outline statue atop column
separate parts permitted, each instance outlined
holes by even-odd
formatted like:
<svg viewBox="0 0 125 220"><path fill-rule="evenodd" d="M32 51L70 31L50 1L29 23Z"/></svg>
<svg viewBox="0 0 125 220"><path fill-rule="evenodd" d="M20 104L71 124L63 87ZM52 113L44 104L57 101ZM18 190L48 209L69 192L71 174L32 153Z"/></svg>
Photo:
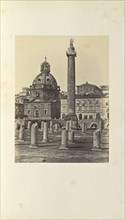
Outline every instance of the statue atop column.
<svg viewBox="0 0 125 220"><path fill-rule="evenodd" d="M73 45L74 40L72 39L70 39L70 47L69 47L67 52L66 53L67 56L73 55L72 56L76 57L76 53L75 49Z"/></svg>
<svg viewBox="0 0 125 220"><path fill-rule="evenodd" d="M70 47L73 47L73 43L74 41L71 37L70 42Z"/></svg>

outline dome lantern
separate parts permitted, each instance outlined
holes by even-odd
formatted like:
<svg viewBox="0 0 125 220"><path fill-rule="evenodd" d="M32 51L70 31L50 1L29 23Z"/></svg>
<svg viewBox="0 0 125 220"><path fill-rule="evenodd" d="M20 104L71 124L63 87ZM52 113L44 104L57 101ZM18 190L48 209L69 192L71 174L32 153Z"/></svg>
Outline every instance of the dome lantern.
<svg viewBox="0 0 125 220"><path fill-rule="evenodd" d="M49 74L50 72L50 65L47 61L47 57L45 55L45 61L41 64L41 68L40 72L42 73Z"/></svg>

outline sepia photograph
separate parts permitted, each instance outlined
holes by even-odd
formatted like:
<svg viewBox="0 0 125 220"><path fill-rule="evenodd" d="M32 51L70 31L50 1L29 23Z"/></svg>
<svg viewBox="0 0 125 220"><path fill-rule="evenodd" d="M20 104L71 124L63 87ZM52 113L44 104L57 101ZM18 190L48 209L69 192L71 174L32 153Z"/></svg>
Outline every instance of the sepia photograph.
<svg viewBox="0 0 125 220"><path fill-rule="evenodd" d="M121 220L125 220L124 179L124 157L125 153L124 144L124 31L124 0L118 0L62 0L55 1L33 0L24 0L20 1L10 0L0 1L1 11L1 109L1 181L1 220Z"/></svg>
<svg viewBox="0 0 125 220"><path fill-rule="evenodd" d="M15 56L16 74L15 86L16 90L15 99L15 162L74 162L89 163L96 162L103 163L109 161L109 86L108 81L109 69L109 41L108 36L74 36L71 38L68 36L16 36L16 52Z"/></svg>

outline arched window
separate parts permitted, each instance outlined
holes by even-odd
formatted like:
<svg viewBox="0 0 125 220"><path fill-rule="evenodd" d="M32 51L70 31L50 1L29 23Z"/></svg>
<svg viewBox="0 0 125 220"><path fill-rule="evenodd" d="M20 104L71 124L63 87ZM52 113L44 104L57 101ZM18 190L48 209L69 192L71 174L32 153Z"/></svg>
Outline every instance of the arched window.
<svg viewBox="0 0 125 220"><path fill-rule="evenodd" d="M82 117L82 114L79 114L79 118L81 121Z"/></svg>
<svg viewBox="0 0 125 220"><path fill-rule="evenodd" d="M96 123L92 123L94 124L91 124L90 128L94 128L94 129L98 127Z"/></svg>
<svg viewBox="0 0 125 220"><path fill-rule="evenodd" d="M96 115L96 119L100 119L101 117L100 113L97 113Z"/></svg>

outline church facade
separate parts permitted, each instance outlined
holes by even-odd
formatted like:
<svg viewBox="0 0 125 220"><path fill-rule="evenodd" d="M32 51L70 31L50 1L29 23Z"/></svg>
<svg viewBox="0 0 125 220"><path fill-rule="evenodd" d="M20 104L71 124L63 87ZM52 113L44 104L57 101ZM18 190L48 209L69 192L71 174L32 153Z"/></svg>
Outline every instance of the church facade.
<svg viewBox="0 0 125 220"><path fill-rule="evenodd" d="M58 119L60 116L60 95L59 97L60 91L60 87L58 86L56 81L54 77L50 72L50 64L46 61L46 57L45 60L41 65L40 73L36 76L30 88L25 89L25 94L24 91L20 94L16 95L16 108L15 112L18 119L19 111L22 115L22 105L23 107L23 116L29 119L38 120L43 120Z"/></svg>

